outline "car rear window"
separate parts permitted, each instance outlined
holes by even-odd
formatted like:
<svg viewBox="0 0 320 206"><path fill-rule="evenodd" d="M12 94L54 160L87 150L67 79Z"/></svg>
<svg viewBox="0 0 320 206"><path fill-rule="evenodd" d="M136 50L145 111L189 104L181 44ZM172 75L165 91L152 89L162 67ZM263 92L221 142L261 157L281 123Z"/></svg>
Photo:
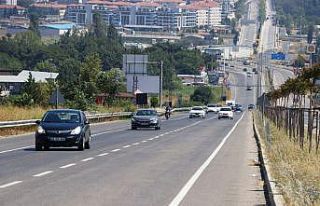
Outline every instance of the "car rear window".
<svg viewBox="0 0 320 206"><path fill-rule="evenodd" d="M231 108L221 108L220 111L231 111Z"/></svg>
<svg viewBox="0 0 320 206"><path fill-rule="evenodd" d="M200 111L198 110L203 110L203 108L201 107L193 107L192 110L195 110Z"/></svg>
<svg viewBox="0 0 320 206"><path fill-rule="evenodd" d="M75 111L51 111L47 112L43 120L43 122L62 123L80 123L80 113Z"/></svg>
<svg viewBox="0 0 320 206"><path fill-rule="evenodd" d="M208 105L208 107L217 107L217 105L211 104L212 105Z"/></svg>
<svg viewBox="0 0 320 206"><path fill-rule="evenodd" d="M141 110L137 111L136 115L139 116L153 116L157 115L157 112L153 110Z"/></svg>

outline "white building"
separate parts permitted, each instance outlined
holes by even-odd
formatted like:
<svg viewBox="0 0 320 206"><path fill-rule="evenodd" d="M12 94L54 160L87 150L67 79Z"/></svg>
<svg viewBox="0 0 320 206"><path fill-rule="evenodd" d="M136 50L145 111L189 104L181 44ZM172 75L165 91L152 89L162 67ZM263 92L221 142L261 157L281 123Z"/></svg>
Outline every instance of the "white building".
<svg viewBox="0 0 320 206"><path fill-rule="evenodd" d="M17 0L0 0L0 5L12 5L16 6L17 4Z"/></svg>
<svg viewBox="0 0 320 206"><path fill-rule="evenodd" d="M221 24L221 16L222 10L220 4L214 1L207 0L203 1L194 2L188 5L182 7L189 10L191 10L196 11L197 15L197 26L200 27L206 26L209 27L220 26Z"/></svg>

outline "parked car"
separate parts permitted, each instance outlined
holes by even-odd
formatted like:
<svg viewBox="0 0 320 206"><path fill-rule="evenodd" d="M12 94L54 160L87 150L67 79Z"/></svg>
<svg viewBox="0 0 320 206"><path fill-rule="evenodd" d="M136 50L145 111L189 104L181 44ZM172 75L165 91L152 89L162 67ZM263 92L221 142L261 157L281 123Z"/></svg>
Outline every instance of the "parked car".
<svg viewBox="0 0 320 206"><path fill-rule="evenodd" d="M218 115L218 119L225 118L233 119L233 112L231 108L232 107L222 107L219 112Z"/></svg>
<svg viewBox="0 0 320 206"><path fill-rule="evenodd" d="M218 113L221 107L221 105L213 104L209 104L207 105L208 109L208 112L211 112Z"/></svg>
<svg viewBox="0 0 320 206"><path fill-rule="evenodd" d="M46 112L41 120L36 122L38 125L35 135L35 149L38 151L43 149L47 150L51 147L68 147L77 146L78 150L90 149L91 133L89 122L86 116L83 112L79 110L63 109L58 110L50 110Z"/></svg>
<svg viewBox="0 0 320 206"><path fill-rule="evenodd" d="M206 112L203 107L199 106L194 106L196 107L192 107L189 113L189 118L198 117L205 118L206 116Z"/></svg>
<svg viewBox="0 0 320 206"><path fill-rule="evenodd" d="M138 129L139 128L154 128L157 130L161 129L160 128L160 119L158 114L156 110L152 109L140 109L135 112L131 120L131 129L134 130Z"/></svg>

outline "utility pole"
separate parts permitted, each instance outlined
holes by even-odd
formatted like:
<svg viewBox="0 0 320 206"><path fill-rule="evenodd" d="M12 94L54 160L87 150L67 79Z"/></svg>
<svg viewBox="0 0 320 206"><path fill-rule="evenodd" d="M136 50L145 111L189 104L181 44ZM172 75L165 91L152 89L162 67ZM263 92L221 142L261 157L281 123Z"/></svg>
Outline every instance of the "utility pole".
<svg viewBox="0 0 320 206"><path fill-rule="evenodd" d="M162 95L163 91L163 61L160 61L160 82L159 87L160 85L159 90L159 95L160 109L162 106L162 97L163 93Z"/></svg>

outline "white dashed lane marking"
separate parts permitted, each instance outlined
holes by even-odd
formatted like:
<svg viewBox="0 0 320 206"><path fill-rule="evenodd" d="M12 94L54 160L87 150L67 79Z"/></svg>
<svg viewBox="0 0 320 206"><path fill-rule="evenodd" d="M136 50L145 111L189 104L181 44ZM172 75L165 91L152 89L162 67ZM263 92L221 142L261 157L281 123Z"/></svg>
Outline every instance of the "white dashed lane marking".
<svg viewBox="0 0 320 206"><path fill-rule="evenodd" d="M33 177L41 177L47 175L51 173L53 173L53 171L47 171L33 175Z"/></svg>
<svg viewBox="0 0 320 206"><path fill-rule="evenodd" d="M132 146L130 145L127 145L123 146L123 148L128 148Z"/></svg>
<svg viewBox="0 0 320 206"><path fill-rule="evenodd" d="M59 168L63 169L71 167L77 165L74 163L70 163L72 164L68 164L60 167Z"/></svg>
<svg viewBox="0 0 320 206"><path fill-rule="evenodd" d="M132 145L139 145L141 143L135 142L137 143L133 143Z"/></svg>
<svg viewBox="0 0 320 206"><path fill-rule="evenodd" d="M0 186L0 189L2 189L18 184L23 182L21 181L13 181L15 182L8 183Z"/></svg>
<svg viewBox="0 0 320 206"><path fill-rule="evenodd" d="M120 149L115 149L110 152L116 152L122 150Z"/></svg>
<svg viewBox="0 0 320 206"><path fill-rule="evenodd" d="M109 154L110 153L103 153L96 156L100 157L105 156Z"/></svg>
<svg viewBox="0 0 320 206"><path fill-rule="evenodd" d="M84 159L80 160L84 162L85 162L95 159L92 157Z"/></svg>

